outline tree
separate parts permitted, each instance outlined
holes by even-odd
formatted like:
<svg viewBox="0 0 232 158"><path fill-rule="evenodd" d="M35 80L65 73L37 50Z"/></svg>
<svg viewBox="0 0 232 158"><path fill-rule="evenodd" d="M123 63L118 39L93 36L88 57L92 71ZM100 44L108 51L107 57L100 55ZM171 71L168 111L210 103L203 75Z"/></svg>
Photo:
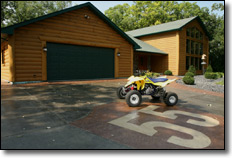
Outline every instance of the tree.
<svg viewBox="0 0 232 158"><path fill-rule="evenodd" d="M205 25L207 30L212 37L212 39L209 44L210 52L209 50L210 56L210 63L215 71L224 71L224 16L219 16L211 12L217 10L223 11L225 6L221 3L214 3L211 8L203 7L199 7L196 2L192 3L188 2L183 2L179 3L176 1L135 1L131 6L127 4L119 5L112 7L105 11L105 15L124 31L128 31L168 22L186 18L195 16L199 16L202 20Z"/></svg>
<svg viewBox="0 0 232 158"><path fill-rule="evenodd" d="M5 27L17 23L32 19L46 14L61 10L71 5L71 1L1 1L1 27Z"/></svg>

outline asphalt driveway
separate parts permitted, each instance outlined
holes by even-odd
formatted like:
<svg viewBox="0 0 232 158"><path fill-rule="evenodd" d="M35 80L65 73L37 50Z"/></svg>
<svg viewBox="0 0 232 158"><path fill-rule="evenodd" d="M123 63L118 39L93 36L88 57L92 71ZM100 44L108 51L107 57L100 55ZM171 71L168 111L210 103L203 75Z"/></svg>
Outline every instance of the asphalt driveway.
<svg viewBox="0 0 232 158"><path fill-rule="evenodd" d="M94 121L103 120L106 116L109 120L109 116L120 113L116 107L120 107L126 109L125 115L151 105L158 105L163 108L165 106L159 101L153 101L148 95L142 99L144 103L139 109L126 107L125 100L116 99L116 88L124 84L126 80L111 80L113 81L74 82L71 84L60 83L46 84L1 86L1 144L2 149L127 149L146 148L146 146L133 146L133 143L126 143L120 140L125 138L116 139L112 139L102 133L112 132L107 129L96 132L90 129L94 128L98 129L107 127L103 125L94 127ZM193 112L206 114L208 116L215 118L220 121L220 127L223 126L219 135L224 138L224 97L190 91L170 86L166 90L176 92L180 99L178 104L174 109L178 110L186 109ZM213 144L214 140L211 140L213 145L208 148L224 148L223 143ZM158 148L165 148L165 143L164 146L158 147L154 146L153 149ZM108 111L110 107L113 112L112 114ZM95 112L99 107L101 112ZM166 145L166 149L173 147ZM91 120L85 121L89 118L93 118ZM79 123L86 122L85 125ZM172 148L179 148L177 146ZM95 117L90 116L95 115Z"/></svg>

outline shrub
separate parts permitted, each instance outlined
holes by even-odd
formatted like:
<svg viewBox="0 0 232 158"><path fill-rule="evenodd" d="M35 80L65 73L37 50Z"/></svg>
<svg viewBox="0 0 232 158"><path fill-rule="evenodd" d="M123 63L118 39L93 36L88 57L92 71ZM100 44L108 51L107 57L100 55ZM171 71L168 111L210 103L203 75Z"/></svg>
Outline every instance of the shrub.
<svg viewBox="0 0 232 158"><path fill-rule="evenodd" d="M224 73L222 72L216 72L218 76L218 78L220 78L224 77Z"/></svg>
<svg viewBox="0 0 232 158"><path fill-rule="evenodd" d="M191 72L186 72L185 75L186 76L194 77L194 74Z"/></svg>
<svg viewBox="0 0 232 158"><path fill-rule="evenodd" d="M159 77L161 75L158 73L153 72L152 75L152 77Z"/></svg>
<svg viewBox="0 0 232 158"><path fill-rule="evenodd" d="M186 76L182 79L185 84L193 85L194 83L195 82L193 77L189 76Z"/></svg>
<svg viewBox="0 0 232 158"><path fill-rule="evenodd" d="M144 74L148 77L151 78L155 78L160 76L160 74L158 73L150 72L148 71Z"/></svg>
<svg viewBox="0 0 232 158"><path fill-rule="evenodd" d="M208 65L207 69L206 67L206 72L213 72L213 70L211 66L212 65Z"/></svg>
<svg viewBox="0 0 232 158"><path fill-rule="evenodd" d="M152 77L152 72L146 71L148 72L145 72L144 76L145 75L150 78Z"/></svg>
<svg viewBox="0 0 232 158"><path fill-rule="evenodd" d="M163 73L166 75L172 75L172 71L168 70L167 70Z"/></svg>
<svg viewBox="0 0 232 158"><path fill-rule="evenodd" d="M206 79L217 79L219 76L217 73L211 72L206 72L204 75Z"/></svg>
<svg viewBox="0 0 232 158"><path fill-rule="evenodd" d="M188 70L188 72L192 72L194 75L195 77L196 73L196 70L194 66L192 65L191 65Z"/></svg>

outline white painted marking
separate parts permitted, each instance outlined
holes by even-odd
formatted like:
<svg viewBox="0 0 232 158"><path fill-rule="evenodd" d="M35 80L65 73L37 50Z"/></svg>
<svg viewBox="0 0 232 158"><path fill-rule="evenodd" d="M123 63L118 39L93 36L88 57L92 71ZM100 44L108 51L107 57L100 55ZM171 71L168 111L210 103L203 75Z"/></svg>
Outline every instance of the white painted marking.
<svg viewBox="0 0 232 158"><path fill-rule="evenodd" d="M161 127L173 130L187 134L192 136L192 139L184 139L176 136L172 136L168 138L167 142L177 145L190 148L204 148L210 145L211 141L208 136L196 130L181 126L174 124L161 121L149 121L144 123L140 125L132 124L134 123L129 123L129 121L134 119L139 118L139 117L138 113L131 113L133 114L128 114L124 116L111 121L108 123L115 125L134 131L148 136L152 136L156 133L159 132L153 128L160 127ZM172 119L176 119L178 116L175 114L179 114L193 117L198 118L203 120L204 121L200 121L191 119L187 120L187 123L200 126L207 127L213 127L218 125L219 123L218 121L210 117L198 114L187 112L176 110L172 110L162 112L164 113L152 111L159 108L159 106L152 105L142 109L138 111L144 113L167 118Z"/></svg>
<svg viewBox="0 0 232 158"><path fill-rule="evenodd" d="M187 123L199 126L209 127L213 127L219 125L219 121L207 116L202 115L188 112L176 110L170 110L163 112L164 113L154 111L154 110L159 108L159 106L154 105L150 105L152 106L149 106L138 111L144 113L154 115L154 116L158 116L170 119L175 119L179 116L175 115L178 114L193 117L198 118L203 120L204 121L200 121L191 119L187 120Z"/></svg>

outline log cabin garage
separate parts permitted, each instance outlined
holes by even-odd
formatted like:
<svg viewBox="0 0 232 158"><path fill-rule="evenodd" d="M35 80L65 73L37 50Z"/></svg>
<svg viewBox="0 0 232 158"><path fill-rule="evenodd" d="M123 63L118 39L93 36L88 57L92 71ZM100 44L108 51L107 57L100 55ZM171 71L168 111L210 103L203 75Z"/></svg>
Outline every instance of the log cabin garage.
<svg viewBox="0 0 232 158"><path fill-rule="evenodd" d="M138 44L133 41L130 37L121 30L96 8L90 3L87 3L69 8L43 16L10 26L1 29L1 78L11 82L43 81L66 80L93 79L110 78L127 77L133 74L133 50L140 48Z"/></svg>

